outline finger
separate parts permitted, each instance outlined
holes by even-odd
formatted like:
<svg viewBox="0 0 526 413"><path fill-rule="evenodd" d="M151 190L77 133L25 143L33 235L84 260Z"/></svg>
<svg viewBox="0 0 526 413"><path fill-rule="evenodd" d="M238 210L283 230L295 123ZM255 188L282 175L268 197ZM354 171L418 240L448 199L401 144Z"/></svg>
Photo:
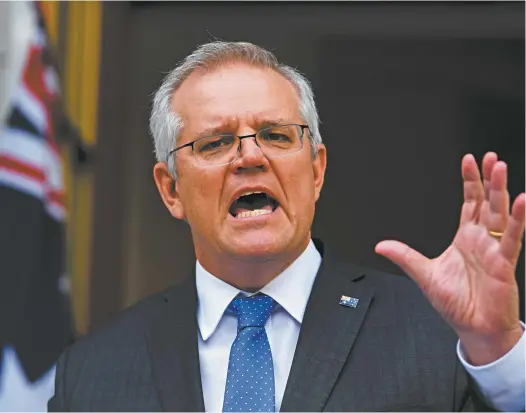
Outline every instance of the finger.
<svg viewBox="0 0 526 413"><path fill-rule="evenodd" d="M489 230L502 232L506 228L509 215L509 194L507 188L507 165L501 161L497 161L492 170L491 179L489 185L489 198L484 201L480 213L480 222Z"/></svg>
<svg viewBox="0 0 526 413"><path fill-rule="evenodd" d="M388 240L378 243L375 248L375 252L390 260L397 265L424 290L427 283L428 275L428 269L430 260L418 252L414 250L405 244L397 241Z"/></svg>
<svg viewBox="0 0 526 413"><path fill-rule="evenodd" d="M471 221L477 221L480 209L480 208L484 199L484 190L480 175L479 169L472 154L466 154L462 161L462 172L464 192L464 203L462 207L460 223L461 225Z"/></svg>
<svg viewBox="0 0 526 413"><path fill-rule="evenodd" d="M496 153L492 152L487 152L483 158L482 167L483 179L484 193L485 199L489 199L490 186L492 173L494 165L498 162L498 157Z"/></svg>
<svg viewBox="0 0 526 413"><path fill-rule="evenodd" d="M526 195L523 193L516 198L512 208L511 216L509 218L507 226L500 243L500 250L503 256L507 259L515 266L521 247L521 241L524 234L525 227L526 205Z"/></svg>

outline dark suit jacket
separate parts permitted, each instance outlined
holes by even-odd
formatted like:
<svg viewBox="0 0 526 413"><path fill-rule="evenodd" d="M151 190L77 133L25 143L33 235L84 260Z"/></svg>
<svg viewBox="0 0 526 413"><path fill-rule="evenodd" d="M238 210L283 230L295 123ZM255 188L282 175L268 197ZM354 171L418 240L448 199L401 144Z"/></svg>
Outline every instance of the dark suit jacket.
<svg viewBox="0 0 526 413"><path fill-rule="evenodd" d="M431 307L413 282L407 278L358 267L330 256L319 241L315 243L323 258L306 310L281 409L287 411L433 411L486 410L456 356L456 336ZM50 411L204 411L198 355L198 327L196 317L197 297L194 277L190 277L185 283L146 299L121 314L111 325L80 340L62 354L57 366L55 395L49 404ZM339 304L342 294L360 299L357 308L346 307Z"/></svg>

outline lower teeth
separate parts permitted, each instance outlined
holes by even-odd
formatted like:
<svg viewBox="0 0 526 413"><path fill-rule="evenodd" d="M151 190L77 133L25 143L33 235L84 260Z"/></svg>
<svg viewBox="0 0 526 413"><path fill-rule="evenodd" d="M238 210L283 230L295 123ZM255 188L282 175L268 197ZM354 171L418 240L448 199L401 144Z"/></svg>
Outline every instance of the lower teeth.
<svg viewBox="0 0 526 413"><path fill-rule="evenodd" d="M249 211L245 211L238 214L237 214L236 218L240 218L253 217L257 216L271 213L273 211L268 210L256 209L257 210Z"/></svg>

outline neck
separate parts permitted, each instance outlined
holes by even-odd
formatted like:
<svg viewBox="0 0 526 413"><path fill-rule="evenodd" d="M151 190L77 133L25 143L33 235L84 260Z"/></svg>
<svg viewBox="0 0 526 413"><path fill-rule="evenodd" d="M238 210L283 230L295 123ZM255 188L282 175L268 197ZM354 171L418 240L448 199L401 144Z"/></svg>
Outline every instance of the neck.
<svg viewBox="0 0 526 413"><path fill-rule="evenodd" d="M240 257L224 254L208 254L196 250L196 255L199 262L207 271L223 281L241 290L248 292L255 292L259 290L279 275L295 261L306 249L310 240L310 236L306 242L301 244L300 247L292 251L263 258Z"/></svg>

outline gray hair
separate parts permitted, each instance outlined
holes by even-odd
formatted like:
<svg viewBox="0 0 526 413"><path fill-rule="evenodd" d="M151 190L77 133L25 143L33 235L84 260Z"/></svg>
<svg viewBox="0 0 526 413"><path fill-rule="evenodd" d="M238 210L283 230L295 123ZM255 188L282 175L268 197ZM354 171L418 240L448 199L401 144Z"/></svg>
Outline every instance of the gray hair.
<svg viewBox="0 0 526 413"><path fill-rule="evenodd" d="M322 143L319 131L319 118L314 100L314 95L309 82L304 75L292 67L279 63L273 53L259 46L245 42L233 42L215 41L200 46L165 77L161 85L155 94L150 119L150 131L154 141L156 159L160 162L167 162L171 175L176 178L176 171L174 157L168 154L175 148L177 139L183 129L183 120L179 115L173 112L171 105L174 92L193 72L199 69L209 69L224 63L237 61L272 69L284 76L296 89L300 101L299 110L304 122L309 126L312 154L315 158L317 151L316 145Z"/></svg>

